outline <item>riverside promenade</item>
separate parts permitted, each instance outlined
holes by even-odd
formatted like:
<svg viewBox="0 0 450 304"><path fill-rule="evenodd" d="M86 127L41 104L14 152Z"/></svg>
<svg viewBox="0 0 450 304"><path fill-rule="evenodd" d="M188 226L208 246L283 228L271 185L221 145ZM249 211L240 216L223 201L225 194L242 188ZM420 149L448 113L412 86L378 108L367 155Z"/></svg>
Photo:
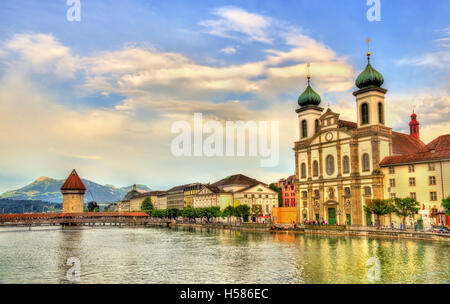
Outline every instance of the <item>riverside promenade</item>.
<svg viewBox="0 0 450 304"><path fill-rule="evenodd" d="M243 223L239 224L217 223L193 223L172 221L169 227L186 227L208 229L223 229L244 231L249 232L272 233L295 234L300 234L338 236L376 237L378 238L401 239L423 240L445 242L450 242L450 233L418 232L411 230L402 231L398 230L382 230L375 227L364 227L340 225L341 226L323 225L302 225L295 228L291 225L291 227L285 226L277 229L275 225L268 223L263 224L257 223Z"/></svg>
<svg viewBox="0 0 450 304"><path fill-rule="evenodd" d="M17 226L27 227L40 226L54 226L61 225L62 227L71 226L120 226L155 227L167 227L174 228L179 227L209 229L220 229L235 230L247 232L270 233L324 235L341 236L376 237L381 238L423 240L445 242L450 242L450 233L423 232L419 232L411 230L402 231L398 230L377 229L376 227L364 227L340 225L339 226L325 225L301 225L295 227L291 225L277 226L270 223L249 223L243 222L223 223L198 223L177 220L151 218L144 212L84 212L82 213L51 213L29 214L0 214L0 227Z"/></svg>

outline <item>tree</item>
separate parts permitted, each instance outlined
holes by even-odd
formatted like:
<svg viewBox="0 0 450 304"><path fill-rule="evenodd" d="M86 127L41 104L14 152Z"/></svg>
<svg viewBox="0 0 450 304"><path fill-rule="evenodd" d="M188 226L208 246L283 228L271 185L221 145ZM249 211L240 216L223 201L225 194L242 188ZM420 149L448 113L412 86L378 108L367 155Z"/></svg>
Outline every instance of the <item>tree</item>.
<svg viewBox="0 0 450 304"><path fill-rule="evenodd" d="M195 218L197 218L201 220L202 221L206 216L206 212L207 214L206 208L195 208Z"/></svg>
<svg viewBox="0 0 450 304"><path fill-rule="evenodd" d="M182 210L182 216L189 219L189 221L194 218L195 218L196 212L195 214L195 210L192 206L188 205L185 209Z"/></svg>
<svg viewBox="0 0 450 304"><path fill-rule="evenodd" d="M446 215L450 215L450 195L442 200L442 204L445 209Z"/></svg>
<svg viewBox="0 0 450 304"><path fill-rule="evenodd" d="M413 216L420 208L420 203L415 200L411 198L407 197L408 198L395 198L394 200L395 212L397 215L402 217L403 228L404 226L405 228L406 218L406 217L411 216Z"/></svg>
<svg viewBox="0 0 450 304"><path fill-rule="evenodd" d="M179 216L180 213L178 209L176 208L170 208L166 209L167 213L167 217L171 219L173 219Z"/></svg>
<svg viewBox="0 0 450 304"><path fill-rule="evenodd" d="M263 212L262 207L261 205L252 205L250 214L251 216L256 218L262 215Z"/></svg>
<svg viewBox="0 0 450 304"><path fill-rule="evenodd" d="M153 203L152 205L151 199L150 197L146 197L143 201L141 205L141 210L151 215L151 213L154 208Z"/></svg>
<svg viewBox="0 0 450 304"><path fill-rule="evenodd" d="M395 211L395 209L391 201L387 200L378 199L374 199L370 205L366 205L364 206L364 210L368 213L372 213L376 215L376 223L379 228L380 225L380 216L385 216L383 215L389 214Z"/></svg>
<svg viewBox="0 0 450 304"><path fill-rule="evenodd" d="M87 208L88 212L97 212L99 211L99 207L97 203L98 202L92 201L90 203L89 201Z"/></svg>
<svg viewBox="0 0 450 304"><path fill-rule="evenodd" d="M235 208L236 216L244 220L245 223L248 219L249 214L250 216L250 208L248 205L244 204L242 205L240 205Z"/></svg>
<svg viewBox="0 0 450 304"><path fill-rule="evenodd" d="M223 216L228 218L228 223L230 223L231 216L232 217L235 213L235 208L232 206L228 206L223 210L222 214Z"/></svg>
<svg viewBox="0 0 450 304"><path fill-rule="evenodd" d="M211 219L218 217L221 215L220 207L208 207L210 208L205 208L205 216L207 219L208 224L210 221L211 223Z"/></svg>
<svg viewBox="0 0 450 304"><path fill-rule="evenodd" d="M282 192L280 187L276 186L276 184L272 183L269 186L269 188L277 192L278 194L278 206L281 207L283 206Z"/></svg>

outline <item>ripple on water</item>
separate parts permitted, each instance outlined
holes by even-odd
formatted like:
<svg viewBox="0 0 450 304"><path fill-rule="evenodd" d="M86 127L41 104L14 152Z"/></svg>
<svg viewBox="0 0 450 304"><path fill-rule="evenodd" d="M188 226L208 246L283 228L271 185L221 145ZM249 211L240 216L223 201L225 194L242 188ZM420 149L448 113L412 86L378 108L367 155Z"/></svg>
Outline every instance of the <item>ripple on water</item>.
<svg viewBox="0 0 450 304"><path fill-rule="evenodd" d="M81 259L81 283L368 283L366 263L371 256L380 260L380 283L448 283L450 276L450 263L449 244L406 240L390 240L362 238L294 235L286 234L250 233L236 231L201 229L125 228L113 228L103 229L90 228L73 230L45 229L28 231L0 230L0 283L67 283L66 274L70 266L65 264L70 256Z"/></svg>

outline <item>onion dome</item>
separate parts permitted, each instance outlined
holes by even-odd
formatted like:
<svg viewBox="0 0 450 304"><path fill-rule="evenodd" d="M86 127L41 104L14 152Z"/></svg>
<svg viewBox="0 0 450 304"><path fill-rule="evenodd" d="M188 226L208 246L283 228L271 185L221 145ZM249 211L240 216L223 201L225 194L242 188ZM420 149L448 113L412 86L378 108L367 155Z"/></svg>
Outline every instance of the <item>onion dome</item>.
<svg viewBox="0 0 450 304"><path fill-rule="evenodd" d="M309 105L319 105L321 101L321 97L313 90L310 84L310 77L308 74L307 80L308 78L308 83L307 87L304 92L300 95L298 99L298 103L301 107Z"/></svg>
<svg viewBox="0 0 450 304"><path fill-rule="evenodd" d="M358 88L360 89L365 88L371 86L382 87L380 86L384 83L384 79L382 75L382 74L375 70L370 63L370 57L371 53L367 51L368 63L366 67L363 72L361 72L357 78L355 83Z"/></svg>

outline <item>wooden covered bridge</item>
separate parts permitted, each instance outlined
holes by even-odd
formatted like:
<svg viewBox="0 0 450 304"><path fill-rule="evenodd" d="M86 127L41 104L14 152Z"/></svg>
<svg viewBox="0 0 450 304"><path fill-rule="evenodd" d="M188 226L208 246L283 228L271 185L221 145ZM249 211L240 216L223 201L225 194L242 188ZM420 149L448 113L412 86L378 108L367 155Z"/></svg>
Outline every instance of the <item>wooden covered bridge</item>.
<svg viewBox="0 0 450 304"><path fill-rule="evenodd" d="M31 226L52 225L75 226L109 225L113 226L132 225L144 225L151 224L168 225L169 221L167 220L160 220L156 221L150 218L147 213L143 212L82 212L80 213L59 213L13 214L0 214L0 226Z"/></svg>

